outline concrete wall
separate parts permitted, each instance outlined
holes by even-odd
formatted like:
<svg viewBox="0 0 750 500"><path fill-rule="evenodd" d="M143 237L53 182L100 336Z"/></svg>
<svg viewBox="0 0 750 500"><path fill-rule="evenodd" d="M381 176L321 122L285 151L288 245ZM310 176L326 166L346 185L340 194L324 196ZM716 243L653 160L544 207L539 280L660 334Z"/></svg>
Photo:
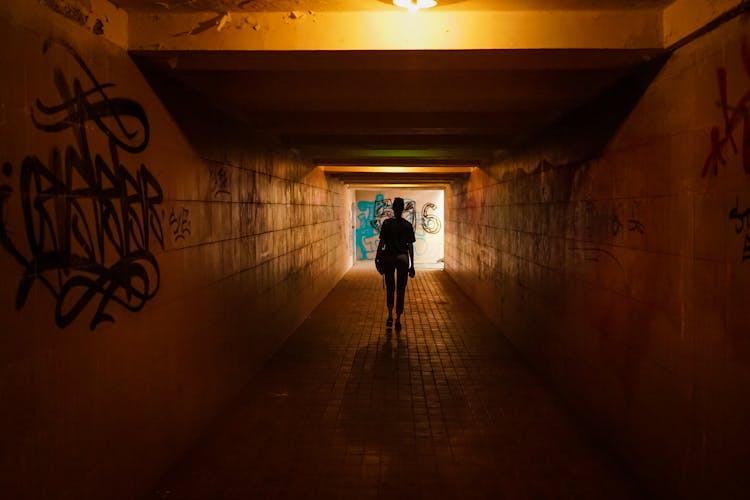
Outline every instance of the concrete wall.
<svg viewBox="0 0 750 500"><path fill-rule="evenodd" d="M0 238L0 493L3 498L138 498L250 378L253 372L327 293L351 264L350 198L342 185L300 161L294 153L262 146L243 147L218 134L220 117L211 117L199 148L188 139L125 51L89 30L34 2L13 1L0 7L0 30L4 50L0 51Z"/></svg>
<svg viewBox="0 0 750 500"><path fill-rule="evenodd" d="M523 152L499 159L446 193L446 268L468 295L474 297L499 328L557 387L604 441L617 450L656 498L738 498L747 494L750 482L750 306L750 147L747 102L750 91L750 51L747 16L732 21L675 52L601 151L591 154L590 147L599 141L602 122L612 115L605 107L588 109ZM722 102L722 75L726 75L726 99Z"/></svg>

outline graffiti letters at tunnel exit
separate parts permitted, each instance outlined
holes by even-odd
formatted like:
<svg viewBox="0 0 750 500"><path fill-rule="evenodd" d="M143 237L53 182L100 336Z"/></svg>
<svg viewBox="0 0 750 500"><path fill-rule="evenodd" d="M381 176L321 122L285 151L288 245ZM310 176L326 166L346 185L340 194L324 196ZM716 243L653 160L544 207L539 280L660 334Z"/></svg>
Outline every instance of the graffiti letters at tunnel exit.
<svg viewBox="0 0 750 500"><path fill-rule="evenodd" d="M356 201L357 213L356 240L357 260L370 260L374 259L383 221L394 216L392 208L392 199L381 193L377 193L372 200L360 200ZM414 228L416 237L415 248L415 257L425 256L434 244L432 236L437 235L442 231L442 222L438 214L438 205L433 201L419 202L404 195L405 207L402 217L410 222Z"/></svg>

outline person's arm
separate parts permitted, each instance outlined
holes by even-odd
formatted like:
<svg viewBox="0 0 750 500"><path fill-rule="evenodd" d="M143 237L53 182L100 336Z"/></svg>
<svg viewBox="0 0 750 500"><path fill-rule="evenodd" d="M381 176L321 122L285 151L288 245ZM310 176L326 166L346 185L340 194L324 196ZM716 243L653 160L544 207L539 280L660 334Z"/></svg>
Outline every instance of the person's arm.
<svg viewBox="0 0 750 500"><path fill-rule="evenodd" d="M387 234L389 223L388 225L388 220L385 220L381 226L380 231L380 237L378 246L377 251L378 252L382 251L384 249L386 240L386 232Z"/></svg>
<svg viewBox="0 0 750 500"><path fill-rule="evenodd" d="M415 274L414 265L414 253L413 244L416 240L413 226L409 225L409 233L407 245L410 261L409 276L414 278Z"/></svg>
<svg viewBox="0 0 750 500"><path fill-rule="evenodd" d="M382 252L385 246L385 239L383 236L383 232L381 228L380 237L375 256L375 266L380 275L384 274Z"/></svg>
<svg viewBox="0 0 750 500"><path fill-rule="evenodd" d="M409 276L413 278L414 278L415 274L414 263L414 256L413 243L409 242L407 245L410 261Z"/></svg>

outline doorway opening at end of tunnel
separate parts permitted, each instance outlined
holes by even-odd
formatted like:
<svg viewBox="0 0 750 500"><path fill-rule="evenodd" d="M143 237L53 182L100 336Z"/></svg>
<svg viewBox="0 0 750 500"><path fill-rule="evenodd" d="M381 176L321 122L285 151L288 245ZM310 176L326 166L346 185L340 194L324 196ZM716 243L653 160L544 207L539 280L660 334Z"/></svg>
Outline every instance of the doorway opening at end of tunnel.
<svg viewBox="0 0 750 500"><path fill-rule="evenodd" d="M392 202L397 197L402 197L406 203L402 217L412 224L415 232L414 255L416 269L444 269L444 237L445 233L444 206L444 189L429 189L384 187L381 189L374 188L354 190L352 211L354 224L353 243L355 262L369 261L374 260L380 236L380 229L384 220L393 217Z"/></svg>

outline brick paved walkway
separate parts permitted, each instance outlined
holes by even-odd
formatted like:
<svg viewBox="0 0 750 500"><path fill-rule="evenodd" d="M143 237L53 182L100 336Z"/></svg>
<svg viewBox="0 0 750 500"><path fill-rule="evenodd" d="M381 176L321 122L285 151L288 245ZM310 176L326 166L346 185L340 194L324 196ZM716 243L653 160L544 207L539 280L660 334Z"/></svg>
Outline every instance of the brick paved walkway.
<svg viewBox="0 0 750 500"><path fill-rule="evenodd" d="M557 402L528 371L507 343L443 271L422 271L409 283L403 332L386 335L384 294L376 272L354 267L258 375L231 415L221 418L197 447L161 482L154 497L170 499L243 499L268 498L375 499L511 498L516 499L579 498L601 499L634 498L633 489L616 469L585 440Z"/></svg>

